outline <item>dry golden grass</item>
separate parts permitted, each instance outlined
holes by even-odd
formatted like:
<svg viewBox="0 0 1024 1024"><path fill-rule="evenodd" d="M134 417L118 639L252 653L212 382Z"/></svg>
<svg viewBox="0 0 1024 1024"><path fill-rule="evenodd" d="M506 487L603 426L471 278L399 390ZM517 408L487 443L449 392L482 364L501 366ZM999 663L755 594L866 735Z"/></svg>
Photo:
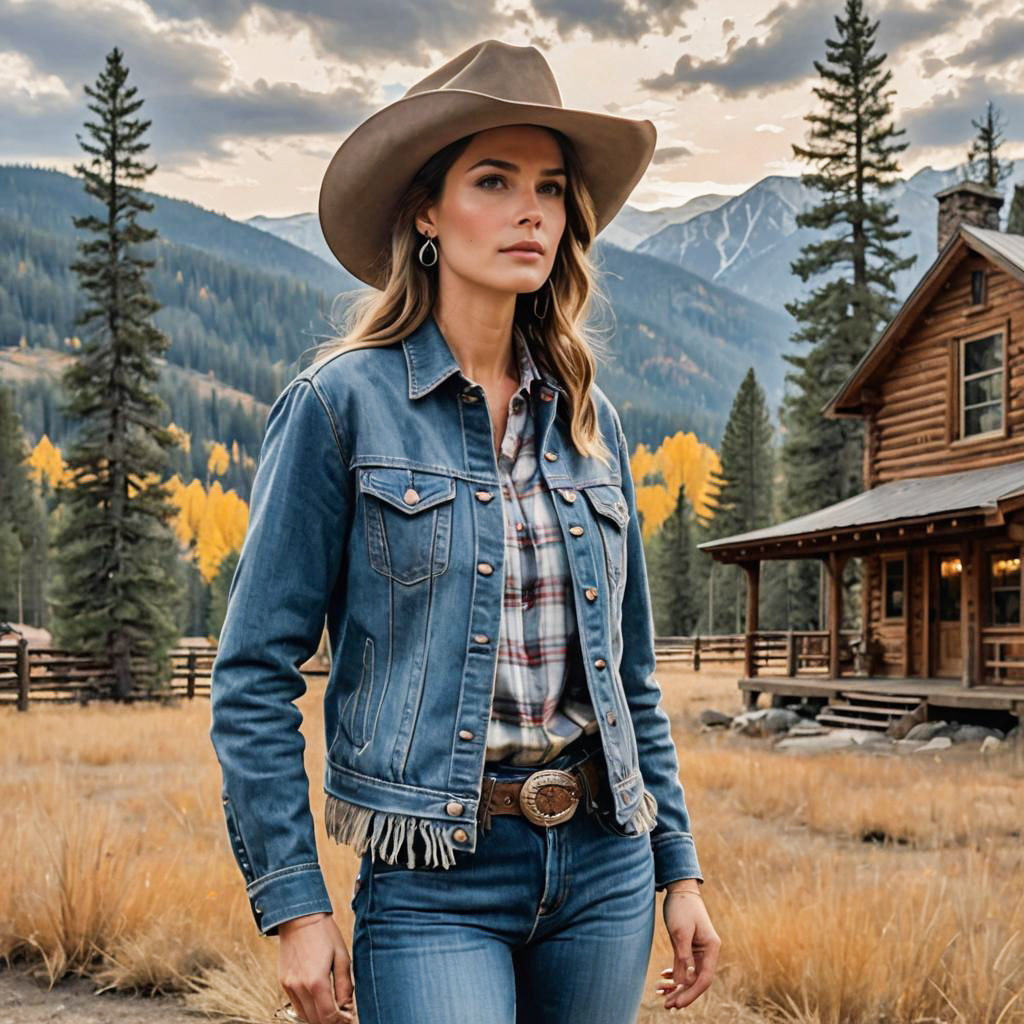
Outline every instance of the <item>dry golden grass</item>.
<svg viewBox="0 0 1024 1024"><path fill-rule="evenodd" d="M682 1014L702 1024L870 1024L1024 1024L1024 763L1018 750L985 759L959 749L929 760L841 752L815 756L775 753L767 742L694 730L693 715L705 706L738 709L734 672L689 672L666 664L659 673L677 739L681 768L707 883L704 896L725 945L713 989ZM200 700L176 709L95 706L0 713L0 859L7 884L0 888L0 957L33 959L51 980L72 972L87 975L106 988L184 992L191 1008L241 1021L265 1021L282 996L276 981L277 942L258 935L226 838L219 798L219 769L208 740L209 704ZM321 825L322 684L314 682L303 700L307 762L321 861L343 935L352 931L348 900L357 863L355 853L328 840ZM655 991L659 970L672 962L660 912L641 1024L668 1018Z"/></svg>

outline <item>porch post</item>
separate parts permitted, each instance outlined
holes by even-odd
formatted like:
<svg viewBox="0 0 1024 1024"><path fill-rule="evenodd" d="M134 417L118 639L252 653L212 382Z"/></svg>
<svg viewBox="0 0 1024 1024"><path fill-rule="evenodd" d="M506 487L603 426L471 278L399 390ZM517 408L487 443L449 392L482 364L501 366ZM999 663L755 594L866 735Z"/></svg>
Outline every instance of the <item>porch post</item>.
<svg viewBox="0 0 1024 1024"><path fill-rule="evenodd" d="M756 663L754 655L755 635L758 629L759 585L759 574L760 560L741 562L746 575L746 622L744 650L744 674L746 678L752 678L756 673Z"/></svg>
<svg viewBox="0 0 1024 1024"><path fill-rule="evenodd" d="M828 610L829 648L829 677L837 680L840 676L839 642L842 602L841 576L845 559L842 559L832 550L827 556L828 580Z"/></svg>

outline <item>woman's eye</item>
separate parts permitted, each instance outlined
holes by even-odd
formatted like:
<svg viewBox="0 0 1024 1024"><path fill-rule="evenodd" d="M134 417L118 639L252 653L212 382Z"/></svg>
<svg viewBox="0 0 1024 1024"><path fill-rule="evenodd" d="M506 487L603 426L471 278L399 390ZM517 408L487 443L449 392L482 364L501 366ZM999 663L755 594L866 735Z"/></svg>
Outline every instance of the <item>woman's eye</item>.
<svg viewBox="0 0 1024 1024"><path fill-rule="evenodd" d="M558 196L562 194L564 190L563 186L559 183L555 182L550 182L540 187L545 189L550 188L553 190L547 194L554 196ZM485 187L487 182L499 182L504 183L504 178L499 175L489 175L478 181L478 187L483 187L487 190L493 190Z"/></svg>

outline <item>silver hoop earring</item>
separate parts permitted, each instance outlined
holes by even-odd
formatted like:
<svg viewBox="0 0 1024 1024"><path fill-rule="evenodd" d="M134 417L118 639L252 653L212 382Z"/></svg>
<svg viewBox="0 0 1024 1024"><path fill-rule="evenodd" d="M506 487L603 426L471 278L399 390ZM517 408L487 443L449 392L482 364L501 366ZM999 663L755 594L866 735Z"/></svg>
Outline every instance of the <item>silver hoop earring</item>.
<svg viewBox="0 0 1024 1024"><path fill-rule="evenodd" d="M542 319L546 316L550 302L550 291L545 291L545 303L542 311L538 311L537 304L537 299L540 288L538 292L534 294L533 307L534 314L538 319ZM548 281L544 283L547 285Z"/></svg>
<svg viewBox="0 0 1024 1024"><path fill-rule="evenodd" d="M438 250L432 238L428 236L426 240L419 250L419 260L422 266L427 267L434 266L438 260ZM433 259L428 262L424 259L425 252L429 246L433 253Z"/></svg>

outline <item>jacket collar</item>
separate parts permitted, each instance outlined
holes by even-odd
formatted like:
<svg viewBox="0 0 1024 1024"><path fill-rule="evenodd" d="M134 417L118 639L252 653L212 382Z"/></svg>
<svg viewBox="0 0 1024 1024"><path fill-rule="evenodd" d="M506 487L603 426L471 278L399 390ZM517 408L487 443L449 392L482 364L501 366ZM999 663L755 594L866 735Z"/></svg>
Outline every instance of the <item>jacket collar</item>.
<svg viewBox="0 0 1024 1024"><path fill-rule="evenodd" d="M417 399L429 393L439 384L455 373L461 373L461 369L437 324L434 316L431 312L420 326L402 340L408 373L408 394L410 399ZM555 392L565 395L565 390L551 374L539 368L526 346L527 365L531 375L542 381Z"/></svg>

